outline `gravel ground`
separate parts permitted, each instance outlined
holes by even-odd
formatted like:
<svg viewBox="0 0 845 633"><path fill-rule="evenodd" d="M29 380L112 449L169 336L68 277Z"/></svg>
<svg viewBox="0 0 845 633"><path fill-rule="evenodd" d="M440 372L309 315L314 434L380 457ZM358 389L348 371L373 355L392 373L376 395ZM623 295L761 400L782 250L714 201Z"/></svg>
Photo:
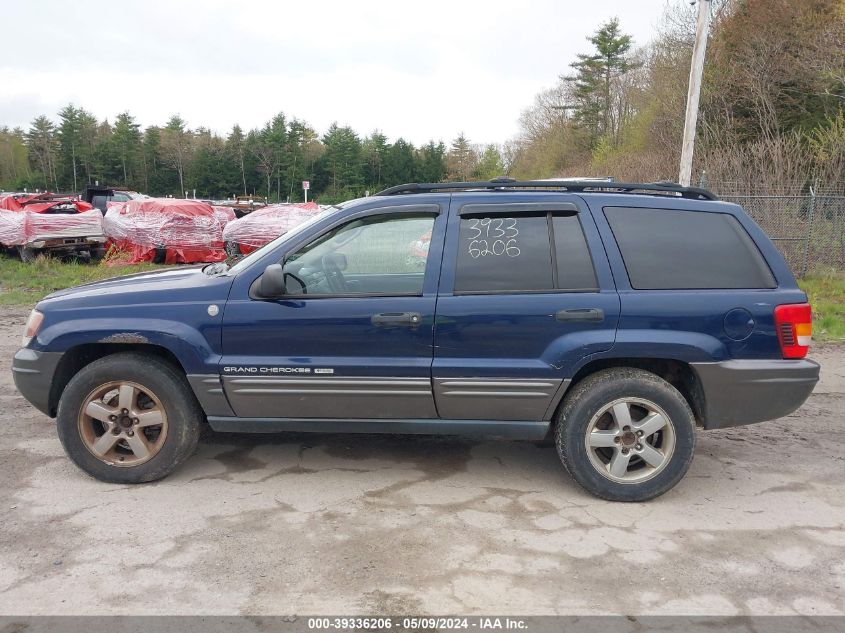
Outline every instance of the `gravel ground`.
<svg viewBox="0 0 845 633"><path fill-rule="evenodd" d="M817 346L811 355L823 364L823 380L804 407L788 418L748 427L699 434L697 454L686 479L670 493L645 505L612 504L589 497L566 476L553 450L526 443L426 437L288 434L273 436L208 434L196 455L174 475L159 483L131 487L103 484L89 478L65 459L52 422L17 395L8 369L27 315L21 308L0 312L0 404L0 517L0 614L295 614L500 613L525 614L845 614L845 346Z"/></svg>

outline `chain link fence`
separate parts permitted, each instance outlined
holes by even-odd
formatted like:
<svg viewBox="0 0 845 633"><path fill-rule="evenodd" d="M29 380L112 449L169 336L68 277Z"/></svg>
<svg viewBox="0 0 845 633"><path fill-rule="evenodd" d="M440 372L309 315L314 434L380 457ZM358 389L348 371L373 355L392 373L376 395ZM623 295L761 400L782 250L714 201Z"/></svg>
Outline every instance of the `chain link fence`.
<svg viewBox="0 0 845 633"><path fill-rule="evenodd" d="M833 268L845 271L845 195L840 191L813 187L806 194L754 195L742 194L728 184L721 186L710 184L710 188L723 200L741 205L772 240L784 256L795 274L801 277L819 268Z"/></svg>

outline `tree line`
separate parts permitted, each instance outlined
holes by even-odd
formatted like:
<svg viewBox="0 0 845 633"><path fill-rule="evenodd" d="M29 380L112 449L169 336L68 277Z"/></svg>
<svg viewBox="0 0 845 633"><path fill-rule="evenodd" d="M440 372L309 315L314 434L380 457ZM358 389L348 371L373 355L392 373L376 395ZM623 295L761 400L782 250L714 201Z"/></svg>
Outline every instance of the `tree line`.
<svg viewBox="0 0 845 633"><path fill-rule="evenodd" d="M57 121L39 115L26 130L0 127L0 190L41 189L76 191L94 181L160 195L181 195L194 189L199 197L217 198L247 192L279 200L301 200L300 180L309 180L318 200L330 203L405 182L487 179L501 175L532 179L566 176L609 176L632 181L676 180L696 12L684 2L667 6L653 41L638 47L616 18L608 20L586 39L585 50L566 67L557 84L535 96L534 103L521 114L519 135L499 146L478 147L461 134L448 145L433 141L417 147L401 138L392 142L378 130L362 137L351 128L334 124L321 136L305 121L280 113L259 129L245 130L237 125L224 137L204 127L192 129L177 115L164 125L142 128L130 113L121 113L112 121L98 121L91 113L70 104L59 112ZM845 0L712 0L712 25L705 68L695 160L696 179L723 192L783 193L807 189L816 180L841 189L845 184Z"/></svg>
<svg viewBox="0 0 845 633"><path fill-rule="evenodd" d="M804 191L817 180L840 190L845 187L845 1L839 0L712 0L712 21L704 73L695 158L696 181L724 192L781 193ZM667 7L653 41L638 48L616 19L609 20L588 38L586 49L561 76L556 85L536 96L534 104L521 115L519 136L507 144L504 151L511 174L518 177L610 176L633 181L677 180L689 70L695 30L695 8L681 2Z"/></svg>
<svg viewBox="0 0 845 633"><path fill-rule="evenodd" d="M43 115L36 117L27 130L0 128L0 189L13 190L79 191L90 183L123 187L155 195L194 195L204 198L221 198L241 194L258 194L273 200L302 200L301 180L310 180L312 196L324 202L340 201L406 182L439 182L445 179L486 179L502 175L505 169L499 150L494 146L478 147L461 134L448 147L442 142L431 141L418 147L401 138L392 143L378 130L363 138L349 127L332 124L322 137L305 121L279 113L261 128L245 131L236 124L225 138L204 127L191 130L179 115L172 116L165 125L143 128L129 112L120 113L113 122L97 120L91 113L70 103L58 113L58 122Z"/></svg>

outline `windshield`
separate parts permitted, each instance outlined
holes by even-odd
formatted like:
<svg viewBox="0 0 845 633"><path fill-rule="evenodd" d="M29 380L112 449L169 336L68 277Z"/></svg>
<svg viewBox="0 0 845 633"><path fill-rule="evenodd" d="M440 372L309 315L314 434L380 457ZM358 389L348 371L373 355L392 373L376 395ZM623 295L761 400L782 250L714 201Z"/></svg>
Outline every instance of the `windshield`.
<svg viewBox="0 0 845 633"><path fill-rule="evenodd" d="M237 274L250 266L255 261L261 258L269 251L285 240L298 234L329 215L340 210L340 207L330 207L310 218L306 221L281 235L239 261L229 269L228 274L232 275Z"/></svg>

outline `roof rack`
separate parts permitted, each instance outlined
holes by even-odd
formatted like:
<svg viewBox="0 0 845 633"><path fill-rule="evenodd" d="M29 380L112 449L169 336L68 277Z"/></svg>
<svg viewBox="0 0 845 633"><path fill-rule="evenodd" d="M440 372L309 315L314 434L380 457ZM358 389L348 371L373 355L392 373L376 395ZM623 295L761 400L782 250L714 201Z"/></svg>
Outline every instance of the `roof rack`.
<svg viewBox="0 0 845 633"><path fill-rule="evenodd" d="M674 194L687 199L708 200L719 200L715 194L703 188L686 187L670 182L638 183L628 183L594 180L538 180L522 181L501 177L489 181L469 182L426 183L411 183L394 186L375 194L377 196L387 196L445 191L466 190L558 189L574 192L636 193L657 194Z"/></svg>

